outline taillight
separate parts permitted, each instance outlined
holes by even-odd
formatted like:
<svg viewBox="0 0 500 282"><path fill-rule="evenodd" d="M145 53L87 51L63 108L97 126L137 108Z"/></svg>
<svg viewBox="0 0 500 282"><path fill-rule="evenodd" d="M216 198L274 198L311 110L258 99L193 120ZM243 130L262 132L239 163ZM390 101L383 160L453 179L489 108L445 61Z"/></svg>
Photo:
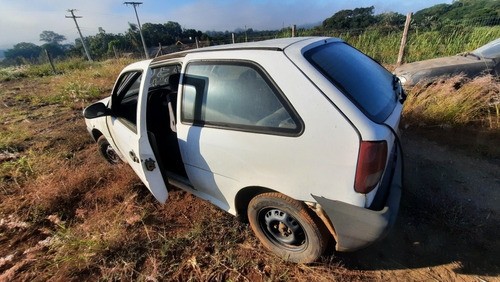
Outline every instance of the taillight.
<svg viewBox="0 0 500 282"><path fill-rule="evenodd" d="M365 194L368 193L374 189L378 183L384 171L387 155L387 143L384 141L362 141L361 144L359 153L354 186L356 192Z"/></svg>

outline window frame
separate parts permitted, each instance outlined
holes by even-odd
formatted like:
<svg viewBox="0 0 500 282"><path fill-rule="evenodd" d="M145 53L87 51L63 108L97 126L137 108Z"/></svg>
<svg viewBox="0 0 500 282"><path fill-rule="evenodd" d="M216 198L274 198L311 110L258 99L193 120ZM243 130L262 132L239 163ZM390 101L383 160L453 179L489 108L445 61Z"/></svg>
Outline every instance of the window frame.
<svg viewBox="0 0 500 282"><path fill-rule="evenodd" d="M386 89L388 93L381 93L387 96L388 103L385 105L376 112L371 112L367 105L363 100L367 100L365 96L359 96L359 92L353 93L349 91L349 83L346 83L333 76L319 63L312 58L313 55L322 51L327 48L331 48L335 45L339 46L341 45L349 47L356 55L362 57L371 63L373 67L377 67L377 72L384 72L390 80L390 84L394 84L394 75L390 73L387 69L378 62L369 56L365 54L356 48L345 42L331 42L317 46L308 50L303 53L304 58L319 72L335 86L340 91L367 117L372 121L378 124L383 123L392 113L398 102L397 96L393 85ZM381 94L377 92L374 94Z"/></svg>
<svg viewBox="0 0 500 282"><path fill-rule="evenodd" d="M112 111L115 118L121 122L129 129L135 133L137 133L137 127L138 117L137 115L139 98L141 87L141 83L140 83L137 94L128 95L131 87L138 79L142 80L143 71L139 70L132 70L122 74L118 80L116 85L113 90L110 107ZM119 109L122 101L133 96L137 96L136 101L135 115L136 117L135 123L123 116L119 115L120 113Z"/></svg>
<svg viewBox="0 0 500 282"><path fill-rule="evenodd" d="M184 72L182 72L181 84L180 119L182 124L203 127L244 132L283 136L296 137L300 136L304 132L305 126L303 120L290 102L275 82L262 66L253 61L247 60L194 60L187 63ZM205 65L214 67L223 65L248 67L257 72L268 86L278 101L286 111L295 124L296 128L282 128L265 126L218 122L209 122L193 117L193 119L187 119L184 112L184 86L189 85L194 86L197 90L203 88L203 95L195 98L194 108L200 107L204 97L207 93L207 85L199 85L201 80L206 81L206 77L200 77L196 75L191 75L187 72L190 65Z"/></svg>

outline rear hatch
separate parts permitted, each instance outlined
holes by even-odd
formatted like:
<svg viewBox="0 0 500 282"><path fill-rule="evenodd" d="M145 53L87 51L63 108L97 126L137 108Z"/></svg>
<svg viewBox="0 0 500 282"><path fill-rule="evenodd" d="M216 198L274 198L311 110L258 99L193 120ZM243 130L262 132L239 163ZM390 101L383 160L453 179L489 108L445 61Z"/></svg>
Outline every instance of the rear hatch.
<svg viewBox="0 0 500 282"><path fill-rule="evenodd" d="M398 158L397 137L397 131L405 95L398 78L388 71L376 61L339 39L312 47L303 53L304 58L347 98L359 111L354 111L341 102L332 100L347 116L360 133L360 148L356 173L355 191L367 195L367 207L378 210L383 204L387 196L387 190L393 176L396 162ZM367 122L367 118L372 122Z"/></svg>
<svg viewBox="0 0 500 282"><path fill-rule="evenodd" d="M361 52L342 41L338 41L322 45L309 50L304 53L304 57L348 98L370 119L376 123L383 123L392 113L398 102L398 93L395 92L399 86L394 76L381 65Z"/></svg>

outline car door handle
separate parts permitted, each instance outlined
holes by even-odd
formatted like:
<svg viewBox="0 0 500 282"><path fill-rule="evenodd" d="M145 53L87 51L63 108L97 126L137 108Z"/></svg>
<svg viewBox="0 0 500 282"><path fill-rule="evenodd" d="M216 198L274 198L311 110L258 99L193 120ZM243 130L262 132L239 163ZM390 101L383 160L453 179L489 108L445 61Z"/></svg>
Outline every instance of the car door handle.
<svg viewBox="0 0 500 282"><path fill-rule="evenodd" d="M140 162L139 159L134 152L135 151L131 151L130 150L129 155L132 159L134 162L138 163Z"/></svg>

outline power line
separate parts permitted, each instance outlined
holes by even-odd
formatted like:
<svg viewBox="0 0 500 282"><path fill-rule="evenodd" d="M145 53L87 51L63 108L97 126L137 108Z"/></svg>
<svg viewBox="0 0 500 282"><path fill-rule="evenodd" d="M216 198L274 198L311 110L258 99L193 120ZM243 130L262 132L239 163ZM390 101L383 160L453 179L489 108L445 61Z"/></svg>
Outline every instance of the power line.
<svg viewBox="0 0 500 282"><path fill-rule="evenodd" d="M147 59L149 59L149 55L147 51L147 49L144 38L142 33L142 29L137 12L136 7L142 4L142 2L124 2L125 5L132 5L134 9L138 24L140 35L144 50L146 58Z"/></svg>
<svg viewBox="0 0 500 282"><path fill-rule="evenodd" d="M74 21L78 31L83 44L84 50L89 61L93 61L92 60L88 51L83 37L77 22L76 18L83 18L80 16L75 16L74 13L75 9L68 9L67 11L71 13L71 16L64 16L67 18L73 18Z"/></svg>

